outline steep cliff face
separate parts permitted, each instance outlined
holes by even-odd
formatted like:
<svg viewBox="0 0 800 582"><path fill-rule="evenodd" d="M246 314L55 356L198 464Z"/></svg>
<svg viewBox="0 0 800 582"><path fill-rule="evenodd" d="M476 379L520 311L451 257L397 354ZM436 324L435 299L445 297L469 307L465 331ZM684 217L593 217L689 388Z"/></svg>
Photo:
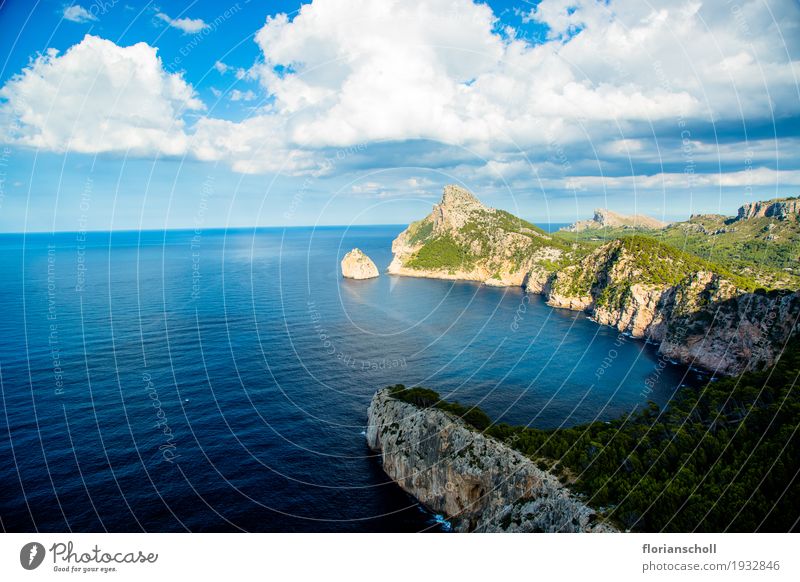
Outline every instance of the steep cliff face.
<svg viewBox="0 0 800 582"><path fill-rule="evenodd" d="M750 203L743 205L738 211L737 220L747 220L759 217L775 218L779 220L786 220L792 217L797 218L800 213L800 199L796 198L784 198Z"/></svg>
<svg viewBox="0 0 800 582"><path fill-rule="evenodd" d="M775 364L778 356L789 339L800 333L799 321L800 313L800 292L744 293L722 300L711 300L692 311L684 309L684 289L678 288L670 291L665 297L663 309L666 314L661 320L647 330L647 337L659 342L659 351L667 358L730 375L766 368Z"/></svg>
<svg viewBox="0 0 800 582"><path fill-rule="evenodd" d="M749 293L740 286L745 284L732 274L727 277L711 271L703 261L650 240L619 239L602 246L575 264L553 274L544 285L537 284L533 291L543 293L551 306L587 311L598 323L612 326L635 337L648 339L659 344L659 352L670 359L723 374L738 374L748 369L757 369L772 365L787 339L798 333L798 318L800 314L800 293Z"/></svg>
<svg viewBox="0 0 800 582"><path fill-rule="evenodd" d="M663 228L669 224L645 215L624 215L605 209L595 209L593 218L589 220L578 221L562 230L569 232L581 232L587 230L594 230L608 228L657 229Z"/></svg>
<svg viewBox="0 0 800 582"><path fill-rule="evenodd" d="M388 269L389 274L446 279L479 281L493 286L521 286L533 266L556 263L569 248L566 244L551 237L535 226L504 211L484 206L471 192L454 185L444 187L443 198L427 217L412 224L393 241L392 248L394 258Z"/></svg>
<svg viewBox="0 0 800 582"><path fill-rule="evenodd" d="M739 374L750 363L756 366L770 365L786 340L797 333L798 302L750 292L764 280L795 290L798 241L797 198L750 204L741 208L738 221L718 216L697 216L687 223L676 223L659 230L659 239L626 232L600 247L568 242L567 238L550 236L533 225L500 210L485 207L469 192L456 186L446 186L442 200L426 218L412 224L393 241L394 258L388 272L398 275L477 281L496 286L523 286L527 292L543 294L551 306L587 312L599 323L616 327L621 331L659 343L661 352L671 359L724 374ZM637 223L657 228L660 223L599 210L593 219L596 227L618 228ZM758 317L777 311L781 319L764 328ZM720 266L715 256L727 251L730 261ZM689 240L693 254L680 251ZM729 257L746 257L744 266ZM715 264L699 258L715 257Z"/></svg>
<svg viewBox="0 0 800 582"><path fill-rule="evenodd" d="M616 530L598 519L596 512L579 500L552 475L539 469L531 460L503 444L481 434L447 412L433 408L419 408L391 397L387 388L374 394L368 412L367 442L371 449L380 452L384 471L407 492L433 511L447 516L457 532L605 532Z"/></svg>

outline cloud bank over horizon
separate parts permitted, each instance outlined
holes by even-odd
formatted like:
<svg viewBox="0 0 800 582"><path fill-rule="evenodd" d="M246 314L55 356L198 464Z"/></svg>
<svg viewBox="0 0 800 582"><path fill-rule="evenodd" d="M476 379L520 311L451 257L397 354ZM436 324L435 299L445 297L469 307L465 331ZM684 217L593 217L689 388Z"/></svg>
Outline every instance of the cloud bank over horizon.
<svg viewBox="0 0 800 582"><path fill-rule="evenodd" d="M370 169L409 166L435 169L487 187L584 188L670 188L693 183L707 187L800 186L800 167L786 152L797 151L800 110L800 8L796 3L749 1L734 6L722 0L657 6L631 0L543 0L538 6L518 8L519 26L508 25L489 5L466 0L428 0L412 3L395 0L315 0L292 14L272 14L252 33L261 56L235 76L250 85L228 91L226 100L248 108L238 120L220 114L217 104L203 101L188 74L165 65L155 46L144 42L118 44L91 33L62 53L52 49L36 57L0 88L0 114L8 128L4 141L44 151L175 157L225 164L238 173L320 177ZM203 19L171 18L160 12L155 17L189 35L210 29ZM333 167L331 157L343 149L357 152ZM231 67L217 59L214 74L224 75Z"/></svg>

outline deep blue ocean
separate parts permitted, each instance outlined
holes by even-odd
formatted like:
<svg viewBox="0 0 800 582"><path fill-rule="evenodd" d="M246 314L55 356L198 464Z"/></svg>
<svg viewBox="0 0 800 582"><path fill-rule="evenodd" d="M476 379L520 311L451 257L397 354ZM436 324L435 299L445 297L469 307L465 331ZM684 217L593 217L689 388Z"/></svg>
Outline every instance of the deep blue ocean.
<svg viewBox="0 0 800 582"><path fill-rule="evenodd" d="M664 404L681 384L695 382L694 374L676 365L660 369L655 348L593 323L584 314L549 308L539 296L526 297L519 289L497 289L469 283L383 276L369 281L342 280L339 270L340 257L357 245L384 270L391 260L391 242L403 226L92 233L85 237L77 233L0 235L0 406L0 526L6 531L437 531L439 523L385 477L364 441L366 410L374 390L389 384L424 385L462 403L480 405L496 420L545 428L609 419L653 401Z"/></svg>

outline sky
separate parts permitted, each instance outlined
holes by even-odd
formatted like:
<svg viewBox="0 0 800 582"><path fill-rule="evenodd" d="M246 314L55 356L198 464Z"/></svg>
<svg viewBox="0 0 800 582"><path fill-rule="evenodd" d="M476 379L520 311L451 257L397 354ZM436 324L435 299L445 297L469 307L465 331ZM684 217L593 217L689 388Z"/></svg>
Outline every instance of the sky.
<svg viewBox="0 0 800 582"><path fill-rule="evenodd" d="M133 0L0 0L0 232L373 224L404 224L426 215L449 182L467 187L489 206L504 208L538 224L571 222L591 216L595 207L680 221L695 213L733 214L745 202L800 194L800 4L794 0L716 0L712 1L566 0L475 2L471 0L371 0L138 2Z"/></svg>

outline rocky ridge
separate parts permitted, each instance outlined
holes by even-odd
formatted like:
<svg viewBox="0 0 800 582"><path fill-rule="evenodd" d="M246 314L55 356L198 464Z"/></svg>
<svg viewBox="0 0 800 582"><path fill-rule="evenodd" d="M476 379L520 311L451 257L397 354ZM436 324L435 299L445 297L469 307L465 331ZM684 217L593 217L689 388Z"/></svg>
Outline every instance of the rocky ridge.
<svg viewBox="0 0 800 582"><path fill-rule="evenodd" d="M458 532L610 532L616 530L598 518L596 512L571 493L555 476L538 468L531 460L507 446L482 434L447 412L434 408L420 408L392 397L388 388L375 393L368 410L367 442L370 448L380 453L384 471L401 487L431 510L446 515Z"/></svg>
<svg viewBox="0 0 800 582"><path fill-rule="evenodd" d="M665 358L718 373L732 375L773 365L785 342L797 333L800 314L800 292L752 292L740 287L736 276L720 274L698 259L644 238L615 240L602 246L575 264L554 273L544 282L536 281L531 291L544 294L550 306L586 311L598 323L612 326L633 337L646 339L658 345L659 353Z"/></svg>
<svg viewBox="0 0 800 582"><path fill-rule="evenodd" d="M389 269L390 274L476 281L498 286L521 286L529 293L543 294L550 306L587 312L598 323L610 325L632 336L656 342L663 357L722 374L737 374L749 368L771 365L787 339L799 332L800 292L755 292L753 282L716 265L645 236L627 236L596 247L570 245L505 212L485 207L470 193L456 186L447 186L443 198L428 217L411 225L393 241L394 259ZM752 212L784 212L766 208Z"/></svg>
<svg viewBox="0 0 800 582"><path fill-rule="evenodd" d="M739 208L736 220L738 221L751 219L761 217L775 218L779 220L786 220L793 216L796 217L800 214L800 198L782 198L766 201L760 201L746 204Z"/></svg>
<svg viewBox="0 0 800 582"><path fill-rule="evenodd" d="M625 215L605 209L595 209L593 218L589 220L578 221L573 224L562 229L567 232L579 232L587 230L594 230L606 228L658 229L663 228L669 224L645 215Z"/></svg>
<svg viewBox="0 0 800 582"><path fill-rule="evenodd" d="M341 262L342 277L359 280L374 278L379 276L379 272L374 262L358 248L354 248L344 256Z"/></svg>

